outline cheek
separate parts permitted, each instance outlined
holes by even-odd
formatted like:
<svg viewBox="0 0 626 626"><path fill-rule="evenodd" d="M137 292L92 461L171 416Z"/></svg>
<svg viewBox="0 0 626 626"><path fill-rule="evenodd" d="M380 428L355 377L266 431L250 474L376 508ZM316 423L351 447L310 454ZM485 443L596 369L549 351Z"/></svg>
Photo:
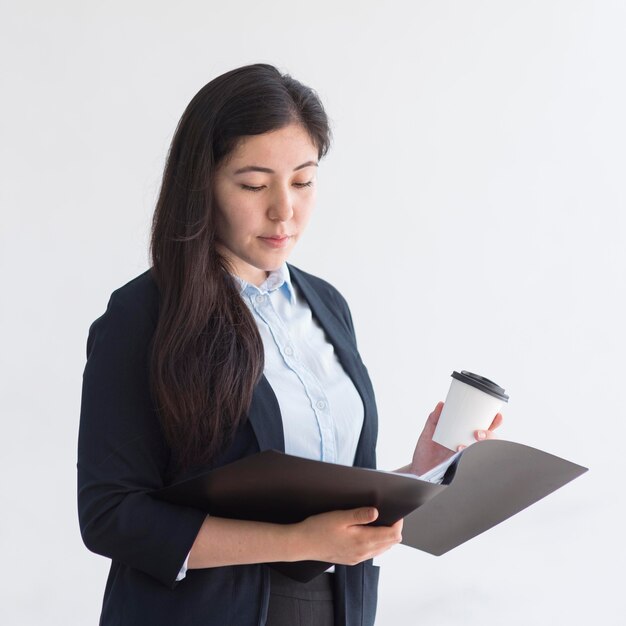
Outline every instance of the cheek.
<svg viewBox="0 0 626 626"><path fill-rule="evenodd" d="M215 215L216 233L218 238L224 241L230 238L230 234L233 230L233 226L231 222L231 217L228 211L224 210L221 205L217 204L215 208Z"/></svg>
<svg viewBox="0 0 626 626"><path fill-rule="evenodd" d="M309 198L308 197L306 202L302 205L300 209L297 213L298 221L301 226L305 226L308 222L313 212L315 204L315 197L313 196Z"/></svg>
<svg viewBox="0 0 626 626"><path fill-rule="evenodd" d="M217 232L222 238L231 239L241 237L249 228L251 220L250 216L253 214L252 207L249 199L238 194L229 194L218 191L215 196L216 224Z"/></svg>
<svg viewBox="0 0 626 626"><path fill-rule="evenodd" d="M224 223L224 230L226 235L230 241L243 244L247 242L258 234L262 228L262 220L259 219L259 212L245 202L241 202L235 206L231 206L228 211L222 213L222 219Z"/></svg>

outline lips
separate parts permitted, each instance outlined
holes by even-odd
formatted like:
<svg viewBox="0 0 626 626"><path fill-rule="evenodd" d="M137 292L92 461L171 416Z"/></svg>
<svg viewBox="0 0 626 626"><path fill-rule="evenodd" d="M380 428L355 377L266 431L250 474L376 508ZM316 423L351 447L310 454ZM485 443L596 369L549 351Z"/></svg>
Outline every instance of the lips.
<svg viewBox="0 0 626 626"><path fill-rule="evenodd" d="M287 245L292 235L272 235L274 236L265 237L261 236L260 239L267 244L275 248L279 248L283 247Z"/></svg>

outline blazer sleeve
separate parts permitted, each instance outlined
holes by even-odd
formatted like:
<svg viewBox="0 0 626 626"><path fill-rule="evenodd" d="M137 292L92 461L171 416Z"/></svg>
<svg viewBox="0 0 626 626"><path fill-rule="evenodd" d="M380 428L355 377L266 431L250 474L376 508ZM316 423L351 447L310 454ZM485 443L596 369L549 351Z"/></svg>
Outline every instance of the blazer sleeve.
<svg viewBox="0 0 626 626"><path fill-rule="evenodd" d="M148 352L155 325L147 307L114 294L109 301L106 312L90 326L87 344L87 360L83 375L77 462L79 524L84 544L92 551L142 571L172 589L178 584L176 578L207 514L197 509L175 505L153 499L147 492L163 486L170 452L164 439L149 390Z"/></svg>

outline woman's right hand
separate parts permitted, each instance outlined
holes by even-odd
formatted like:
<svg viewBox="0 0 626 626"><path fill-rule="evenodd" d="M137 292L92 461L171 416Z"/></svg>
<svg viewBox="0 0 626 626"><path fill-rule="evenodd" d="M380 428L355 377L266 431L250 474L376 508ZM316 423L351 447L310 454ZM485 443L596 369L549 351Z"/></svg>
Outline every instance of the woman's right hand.
<svg viewBox="0 0 626 626"><path fill-rule="evenodd" d="M403 518L390 526L367 526L379 516L375 507L362 507L356 509L332 511L311 516L293 526L294 534L294 552L300 556L297 560L315 560L346 565L354 565L379 555L401 541L402 537Z"/></svg>

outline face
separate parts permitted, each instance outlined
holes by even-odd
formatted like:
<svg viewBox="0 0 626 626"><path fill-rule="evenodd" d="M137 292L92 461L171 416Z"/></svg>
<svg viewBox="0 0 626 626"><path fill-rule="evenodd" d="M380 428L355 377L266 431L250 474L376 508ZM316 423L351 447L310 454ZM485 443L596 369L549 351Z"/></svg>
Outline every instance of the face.
<svg viewBox="0 0 626 626"><path fill-rule="evenodd" d="M218 251L232 263L236 275L258 286L265 280L269 271L276 269L286 260L304 231L314 206L316 193L317 149L303 127L294 124L268 133L244 137L225 161L216 170L213 190L216 207Z"/></svg>

